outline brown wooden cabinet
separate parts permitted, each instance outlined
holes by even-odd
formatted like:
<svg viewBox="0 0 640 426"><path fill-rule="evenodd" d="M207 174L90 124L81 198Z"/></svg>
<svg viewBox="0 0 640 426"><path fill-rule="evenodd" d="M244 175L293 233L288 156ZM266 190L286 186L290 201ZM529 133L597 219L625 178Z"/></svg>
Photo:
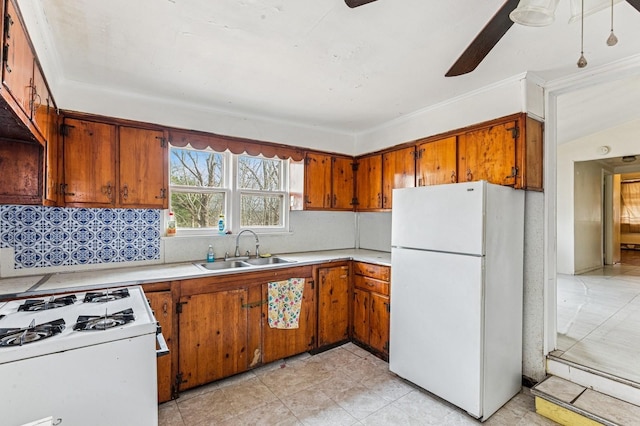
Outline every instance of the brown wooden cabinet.
<svg viewBox="0 0 640 426"><path fill-rule="evenodd" d="M467 132L459 138L460 154L459 160L461 176L459 180L464 182L483 180L500 185L511 186L517 186L516 178L518 174L518 166L516 160L516 147L518 139L518 129L517 120L501 123L484 128Z"/></svg>
<svg viewBox="0 0 640 426"><path fill-rule="evenodd" d="M304 187L304 208L310 210L325 210L329 209L338 210L353 210L354 175L352 158L319 153L307 153L305 158Z"/></svg>
<svg viewBox="0 0 640 426"><path fill-rule="evenodd" d="M187 389L238 373L247 369L248 322L248 311L243 305L248 301L248 292L246 288L236 289L193 295L180 298L179 328L180 332L179 357L179 374L181 378L180 389Z"/></svg>
<svg viewBox="0 0 640 426"><path fill-rule="evenodd" d="M444 139L420 143L416 146L417 152L417 185L422 186L444 184L457 182L457 136L452 136Z"/></svg>
<svg viewBox="0 0 640 426"><path fill-rule="evenodd" d="M382 183L383 187L382 206L383 209L392 209L392 193L393 189L400 188L414 187L416 180L416 148L412 146L384 153L382 157L383 161L382 168Z"/></svg>
<svg viewBox="0 0 640 426"><path fill-rule="evenodd" d="M145 294L155 315L156 320L159 322L170 353L161 357L157 358L157 367L158 401L160 403L172 399L173 394L174 374L172 368L172 358L175 347L173 343L173 325L175 308L173 302L172 294L170 290L164 291L145 291Z"/></svg>
<svg viewBox="0 0 640 426"><path fill-rule="evenodd" d="M43 168L43 154L41 146L33 143L23 143L15 141L8 141L0 140L0 163L2 170L0 174L0 203L5 204L39 204L42 202Z"/></svg>
<svg viewBox="0 0 640 426"><path fill-rule="evenodd" d="M160 131L121 126L119 130L119 188L120 205L124 207L142 206L152 208L168 208L167 181L168 163L168 148L164 132Z"/></svg>
<svg viewBox="0 0 640 426"><path fill-rule="evenodd" d="M305 282L302 303L300 311L299 324L297 329L283 329L271 328L268 323L268 303L262 303L262 312L263 322L262 327L263 333L262 356L262 362L267 363L295 355L307 351L312 350L315 346L317 317L316 304L316 298L315 281L310 277L306 277ZM268 285L266 282L263 286L263 301L268 301Z"/></svg>
<svg viewBox="0 0 640 426"><path fill-rule="evenodd" d="M16 7L12 0L6 2L4 34L4 48L3 87L9 92L28 119L32 118L33 101L32 94L34 66L34 55L31 49L28 36Z"/></svg>
<svg viewBox="0 0 640 426"><path fill-rule="evenodd" d="M353 317L352 330L353 340L370 349L384 359L388 359L389 349L389 340L390 290L389 285L390 268L386 266L375 265L361 262L354 262L353 302L352 303Z"/></svg>
<svg viewBox="0 0 640 426"><path fill-rule="evenodd" d="M378 210L383 208L382 197L382 154L376 154L362 157L358 159L356 186L357 211Z"/></svg>
<svg viewBox="0 0 640 426"><path fill-rule="evenodd" d="M319 287L318 292L318 347L328 346L347 341L349 337L349 290L350 276L348 263L343 265L323 267L317 268L318 283Z"/></svg>
<svg viewBox="0 0 640 426"><path fill-rule="evenodd" d="M127 207L164 208L168 207L167 178L168 147L163 131L131 127L81 119L66 117L64 121L64 147L63 168L64 172L62 192L65 205L87 205L99 207Z"/></svg>
<svg viewBox="0 0 640 426"><path fill-rule="evenodd" d="M117 188L116 183L116 129L114 125L70 118L64 118L63 184L62 188L63 202L67 205L80 205L87 204L96 206L109 207L115 205Z"/></svg>

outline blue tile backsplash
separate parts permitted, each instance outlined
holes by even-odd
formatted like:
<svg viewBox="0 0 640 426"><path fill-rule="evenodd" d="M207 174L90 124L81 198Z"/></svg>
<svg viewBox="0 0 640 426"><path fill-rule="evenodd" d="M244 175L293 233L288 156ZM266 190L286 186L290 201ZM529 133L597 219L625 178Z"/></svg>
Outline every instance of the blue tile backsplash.
<svg viewBox="0 0 640 426"><path fill-rule="evenodd" d="M69 208L37 206L0 205L0 248L15 248L15 269L58 266L155 260L160 258L160 220L161 210L151 209L125 209Z"/></svg>

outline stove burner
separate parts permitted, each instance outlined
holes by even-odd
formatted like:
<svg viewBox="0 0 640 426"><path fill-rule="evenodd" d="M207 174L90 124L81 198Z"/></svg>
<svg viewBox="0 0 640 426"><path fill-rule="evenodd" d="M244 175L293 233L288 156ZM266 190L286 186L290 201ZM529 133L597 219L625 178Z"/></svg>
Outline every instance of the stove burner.
<svg viewBox="0 0 640 426"><path fill-rule="evenodd" d="M129 290L125 288L111 291L108 290L104 292L89 292L85 294L84 302L99 303L103 302L107 302L124 298L129 297Z"/></svg>
<svg viewBox="0 0 640 426"><path fill-rule="evenodd" d="M135 321L135 317L133 313L133 309L129 308L120 312L109 314L105 313L105 316L79 316L76 323L73 328L74 330L81 331L106 330L112 328L131 322Z"/></svg>
<svg viewBox="0 0 640 426"><path fill-rule="evenodd" d="M51 322L35 325L35 320L33 320L29 326L25 328L20 328L0 329L0 347L17 346L22 346L23 344L32 343L58 334L65 329L65 322L62 318Z"/></svg>
<svg viewBox="0 0 640 426"><path fill-rule="evenodd" d="M75 303L76 299L76 295L69 295L65 296L56 298L52 297L48 299L38 299L26 300L23 304L18 307L18 311L39 311L57 308L67 306Z"/></svg>

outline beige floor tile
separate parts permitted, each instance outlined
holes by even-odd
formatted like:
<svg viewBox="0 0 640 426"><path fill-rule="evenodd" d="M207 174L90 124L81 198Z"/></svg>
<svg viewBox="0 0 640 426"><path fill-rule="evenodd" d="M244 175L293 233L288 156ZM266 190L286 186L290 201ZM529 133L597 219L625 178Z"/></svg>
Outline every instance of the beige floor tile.
<svg viewBox="0 0 640 426"><path fill-rule="evenodd" d="M536 386L536 390L543 392L561 401L568 403L572 403L586 388L558 377L552 376Z"/></svg>
<svg viewBox="0 0 640 426"><path fill-rule="evenodd" d="M633 405L589 389L584 392L574 403L575 406L586 410L620 425L636 425L640 424L640 407Z"/></svg>
<svg viewBox="0 0 640 426"><path fill-rule="evenodd" d="M477 426L481 423L478 420L468 415L468 414L457 411L454 411L449 414L443 419L443 425L452 426Z"/></svg>
<svg viewBox="0 0 640 426"><path fill-rule="evenodd" d="M443 424L444 418L452 412L453 408L440 400L433 397L421 390L414 390L391 404L393 406L408 414L411 417L426 424Z"/></svg>
<svg viewBox="0 0 640 426"><path fill-rule="evenodd" d="M358 346L351 342L341 346L341 348L350 352L351 352L356 355L363 358L367 357L371 355L368 351Z"/></svg>
<svg viewBox="0 0 640 426"><path fill-rule="evenodd" d="M178 407L185 425L192 426L213 424L225 421L239 414L234 408L221 390L218 389L183 401L178 400Z"/></svg>
<svg viewBox="0 0 640 426"><path fill-rule="evenodd" d="M534 398L529 389L525 388L511 399L485 422L486 425L491 426L515 425L529 412L535 411L535 403Z"/></svg>
<svg viewBox="0 0 640 426"><path fill-rule="evenodd" d="M351 425L356 424L358 420L324 394L316 390L307 389L285 397L280 399L304 425Z"/></svg>
<svg viewBox="0 0 640 426"><path fill-rule="evenodd" d="M170 401L159 405L158 410L159 426L185 426L176 401Z"/></svg>
<svg viewBox="0 0 640 426"><path fill-rule="evenodd" d="M365 387L361 385L357 385L343 392L336 394L332 399L341 407L358 420L366 419L365 418L389 404L390 402L379 395L369 390Z"/></svg>
<svg viewBox="0 0 640 426"><path fill-rule="evenodd" d="M262 426L297 426L302 424L286 406L281 401L276 400L249 411L221 423L220 426L236 426L240 425L247 426L251 425Z"/></svg>
<svg viewBox="0 0 640 426"><path fill-rule="evenodd" d="M361 382L362 385L370 391L382 398L390 402L392 402L406 395L416 389L415 387L392 373L386 372L370 376Z"/></svg>
<svg viewBox="0 0 640 426"><path fill-rule="evenodd" d="M418 419L413 418L407 413L392 405L389 405L370 415L361 421L365 425L374 426L404 425L409 426L418 426L426 424Z"/></svg>
<svg viewBox="0 0 640 426"><path fill-rule="evenodd" d="M553 421L534 412L528 412L515 426L553 426L558 424Z"/></svg>
<svg viewBox="0 0 640 426"><path fill-rule="evenodd" d="M256 377L252 379L237 383L231 386L224 387L220 389L237 414L241 414L273 401L277 399L276 395L262 382Z"/></svg>

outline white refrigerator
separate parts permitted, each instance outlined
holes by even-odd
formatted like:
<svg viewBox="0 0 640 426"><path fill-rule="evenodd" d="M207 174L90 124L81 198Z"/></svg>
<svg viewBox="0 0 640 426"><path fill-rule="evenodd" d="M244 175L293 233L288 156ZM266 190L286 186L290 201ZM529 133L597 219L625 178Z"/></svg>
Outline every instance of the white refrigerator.
<svg viewBox="0 0 640 426"><path fill-rule="evenodd" d="M523 254L524 226L524 191L478 181L474 182L393 190L390 343L389 365L391 371L466 411L483 422L521 389L522 373Z"/></svg>

